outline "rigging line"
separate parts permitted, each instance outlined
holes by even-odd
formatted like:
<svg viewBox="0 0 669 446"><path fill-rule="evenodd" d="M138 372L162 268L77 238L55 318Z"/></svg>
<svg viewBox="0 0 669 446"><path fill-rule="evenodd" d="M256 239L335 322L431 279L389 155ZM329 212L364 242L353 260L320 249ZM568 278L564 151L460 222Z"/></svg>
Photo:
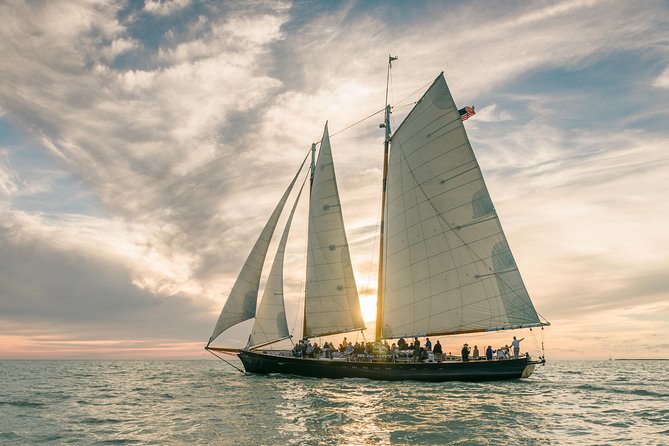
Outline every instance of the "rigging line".
<svg viewBox="0 0 669 446"><path fill-rule="evenodd" d="M395 111L403 109L408 107L413 106L417 104L417 101L410 103L400 106L394 106L392 107L393 111Z"/></svg>
<svg viewBox="0 0 669 446"><path fill-rule="evenodd" d="M395 107L396 107L404 101L410 97L420 92L425 90L426 86L427 87L435 81L431 80L413 92L406 96L398 102L397 102ZM406 106L415 104L418 101L414 102L415 103L404 105Z"/></svg>
<svg viewBox="0 0 669 446"><path fill-rule="evenodd" d="M530 335L534 344L534 348L537 350L541 350L536 336L533 330L530 327Z"/></svg>
<svg viewBox="0 0 669 446"><path fill-rule="evenodd" d="M345 131L371 118L376 115L385 111L385 107L381 109L340 130L329 135L331 139L336 135ZM426 84L422 86L418 89L406 96L398 102L396 106L393 106L393 109L401 109L410 106L415 105L417 102L406 104L399 106L405 100L419 92L425 89L426 86L430 85L434 81L431 81ZM323 140L315 141L315 144L319 144Z"/></svg>
<svg viewBox="0 0 669 446"><path fill-rule="evenodd" d="M244 371L228 361L224 359L220 356L216 354L211 350L207 349L207 351L218 358L224 362L237 370L242 373L246 373Z"/></svg>
<svg viewBox="0 0 669 446"><path fill-rule="evenodd" d="M332 138L336 135L345 131L351 128L380 113L385 111L385 106L384 108L371 114L364 118L363 118L356 122L348 126L343 129L336 132L330 135L330 138ZM320 144L321 141L316 142Z"/></svg>

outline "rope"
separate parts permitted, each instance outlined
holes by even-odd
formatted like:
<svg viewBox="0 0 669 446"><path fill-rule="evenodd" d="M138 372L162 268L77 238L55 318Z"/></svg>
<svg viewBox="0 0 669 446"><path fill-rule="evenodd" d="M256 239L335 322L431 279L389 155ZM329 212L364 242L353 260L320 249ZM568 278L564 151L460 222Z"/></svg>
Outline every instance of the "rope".
<svg viewBox="0 0 669 446"><path fill-rule="evenodd" d="M345 131L351 128L380 113L385 111L385 108L375 112L360 120L348 126L343 129L336 132L330 135L330 138L332 138L336 135Z"/></svg>
<svg viewBox="0 0 669 446"><path fill-rule="evenodd" d="M385 112L385 107L371 114L336 132L331 134L330 137L331 138L373 117L380 113ZM410 106L417 104L415 102L399 106L403 101L423 90L434 81L431 81L426 84L422 86L399 101L398 101L396 106L392 108L397 110ZM392 76L390 80L392 86ZM317 144L321 142L318 140ZM392 93L392 87L391 89L391 95Z"/></svg>
<svg viewBox="0 0 669 446"><path fill-rule="evenodd" d="M403 101L423 90L433 82L432 80L426 84L422 86L399 101L398 101L396 106L392 106L393 110L399 110L409 106L412 106L416 104L416 102L405 104L401 106L400 105ZM379 114L385 111L385 107L361 119L338 131L331 134L330 137L331 138ZM320 140L315 143L320 144L322 140ZM392 86L392 76L390 80ZM391 95L392 93L392 87L391 89Z"/></svg>
<svg viewBox="0 0 669 446"><path fill-rule="evenodd" d="M236 366L215 353L211 350L207 349L208 352L215 356L219 359L237 370L242 373L246 373L241 369Z"/></svg>

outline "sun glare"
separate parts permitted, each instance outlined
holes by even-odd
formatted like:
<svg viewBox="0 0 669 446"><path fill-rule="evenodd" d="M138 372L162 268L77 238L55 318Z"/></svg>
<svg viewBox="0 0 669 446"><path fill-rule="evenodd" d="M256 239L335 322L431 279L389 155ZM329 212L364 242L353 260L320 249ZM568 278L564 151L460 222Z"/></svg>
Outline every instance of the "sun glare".
<svg viewBox="0 0 669 446"><path fill-rule="evenodd" d="M360 298L360 302L362 315L365 322L371 322L376 320L376 303L377 299L376 296L367 296Z"/></svg>

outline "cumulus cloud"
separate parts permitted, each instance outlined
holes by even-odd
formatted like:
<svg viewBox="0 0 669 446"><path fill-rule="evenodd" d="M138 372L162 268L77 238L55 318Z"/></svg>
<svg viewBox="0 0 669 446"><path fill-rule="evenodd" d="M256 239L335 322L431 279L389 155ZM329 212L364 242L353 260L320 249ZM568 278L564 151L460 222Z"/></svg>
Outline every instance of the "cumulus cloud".
<svg viewBox="0 0 669 446"><path fill-rule="evenodd" d="M560 305L561 295L580 296L593 313L607 292L626 305L633 294L651 306L660 294L641 288L650 282L659 293L665 285L652 267L668 259L653 246L666 238L654 213L668 214L660 185L666 168L666 132L646 128L585 130L565 121L562 109L579 110L606 96L574 87L556 95L550 79L534 79L533 75L583 71L610 56L624 54L665 57L662 5L653 2L613 7L606 1L568 1L544 5L458 5L447 9L435 1L419 9L402 4L398 16L382 5L365 2L326 6L327 11L279 2L216 5L177 0L146 2L142 5L5 2L0 9L7 25L0 30L0 48L5 62L0 67L0 120L9 115L50 161L43 181L15 162L18 152L13 146L0 151L0 196L4 196L1 252L4 259L0 289L2 312L27 321L39 321L88 339L96 323L107 338L114 338L114 321L130 325L128 336L158 336L173 340L181 329L187 341L208 338L208 329L253 241L311 143L320 138L325 120L329 120L346 223L349 227L357 279L371 292L378 221L382 150L379 114L341 134L337 131L383 108L387 53L401 56L392 71L391 100L398 104L393 113L395 127L429 82L444 68L457 103L479 105L477 116L466 124L517 258L538 259L527 266L526 280L544 302L551 314L570 319L574 312ZM289 314L295 314L302 284L304 225L296 222L290 241L297 253L287 255ZM56 201L59 172L67 172L70 195ZM644 74L654 87L666 88L666 73ZM100 206L96 215L86 215L84 201L94 199ZM633 123L624 115L614 122L622 127ZM32 199L30 207L8 198ZM65 207L78 200L78 213Z"/></svg>

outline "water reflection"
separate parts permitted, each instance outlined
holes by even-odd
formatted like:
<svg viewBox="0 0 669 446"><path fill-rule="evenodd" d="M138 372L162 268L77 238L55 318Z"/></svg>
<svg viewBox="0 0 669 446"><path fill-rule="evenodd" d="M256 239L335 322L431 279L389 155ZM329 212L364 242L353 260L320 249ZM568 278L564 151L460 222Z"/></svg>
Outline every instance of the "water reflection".
<svg viewBox="0 0 669 446"><path fill-rule="evenodd" d="M669 431L669 362L643 363L601 362L554 362L538 371L530 379L495 383L461 383L379 382L364 380L328 380L280 376L244 375L211 361L176 362L156 361L21 362L1 361L4 385L0 386L0 444L93 444L104 442L168 445L174 444L261 445L348 445L407 444L504 445L661 444Z"/></svg>

